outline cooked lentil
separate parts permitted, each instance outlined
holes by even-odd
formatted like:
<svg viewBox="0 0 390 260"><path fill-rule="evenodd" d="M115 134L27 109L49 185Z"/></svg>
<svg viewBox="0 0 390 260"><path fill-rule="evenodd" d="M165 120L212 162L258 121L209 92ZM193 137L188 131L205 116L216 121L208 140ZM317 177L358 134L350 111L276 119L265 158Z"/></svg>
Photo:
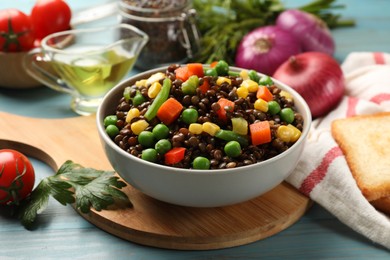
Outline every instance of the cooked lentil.
<svg viewBox="0 0 390 260"><path fill-rule="evenodd" d="M173 148L182 147L186 148L184 157L178 163L169 166L181 168L193 168L192 164L195 159L199 157L207 158L210 163L204 164L213 169L234 168L252 164L266 160L287 150L295 142L286 142L277 136L277 131L280 126L291 124L294 128L287 127L286 130L295 129L301 132L304 124L303 118L294 105L294 100L281 95L281 90L267 77L268 87L273 96L272 103L276 103L282 110L286 108L293 111L292 117L286 122L282 120L285 116L273 110L266 112L255 109L254 103L257 99L256 92L249 92L246 98L238 97L237 90L244 80L239 76L223 76L230 80L230 84L225 81L218 86L218 76L199 76L199 85L202 85L206 80L209 84L209 89L203 93L198 86L194 95L184 94L181 89L183 82L176 78L175 70L181 65L175 64L169 66L165 72L166 77L172 81L169 98L174 98L183 105L183 109L194 109L199 113L196 122L179 119L169 126L163 137L170 142ZM145 130L149 137L161 127L162 123L157 116L147 122L144 115L155 99L148 97L148 86L138 86L134 83L124 91L130 94L130 98L122 97L118 102L115 115L117 119L115 124L119 131L115 136L111 136L112 140L122 149L134 156L141 158L145 157L144 149L152 149L149 140L145 148L138 140L138 135ZM197 128L206 122L210 122L218 128L211 131L228 130L228 138L235 138L231 119L239 117L244 119L248 125L267 120L270 126L271 141L256 146L251 143L250 132L246 135L239 135L235 143L244 140L240 153L235 152L231 157L224 152L225 145L233 140L224 140L207 132L195 133L190 131L191 127ZM234 106L225 106L226 119L221 118L218 113L222 108L218 101L222 98L227 99L233 102ZM146 155L147 159L164 165L164 153L159 153L155 156ZM130 122L126 122L126 118L129 111L135 108L139 110L139 116L132 118ZM144 99L142 103L136 105L133 99L140 92ZM142 122L142 131L138 130L136 135L132 129L132 125ZM158 83L163 84L164 79L160 79ZM114 115L108 115L112 121ZM261 78L257 82L265 81Z"/></svg>

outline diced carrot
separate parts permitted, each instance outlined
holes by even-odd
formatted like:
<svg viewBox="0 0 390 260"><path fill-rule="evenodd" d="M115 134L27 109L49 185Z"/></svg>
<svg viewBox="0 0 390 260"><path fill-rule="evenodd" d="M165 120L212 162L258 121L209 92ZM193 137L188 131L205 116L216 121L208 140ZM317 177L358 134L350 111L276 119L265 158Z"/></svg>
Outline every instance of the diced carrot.
<svg viewBox="0 0 390 260"><path fill-rule="evenodd" d="M271 132L270 125L268 121L259 121L261 122L254 123L249 126L252 144L256 146L261 144L268 143L271 141Z"/></svg>
<svg viewBox="0 0 390 260"><path fill-rule="evenodd" d="M177 68L175 71L176 78L179 79L184 82L185 81L190 77L189 71L187 66L184 66Z"/></svg>
<svg viewBox="0 0 390 260"><path fill-rule="evenodd" d="M217 111L216 112L219 118L225 121L227 119L226 114L226 108L229 107L232 111L234 108L234 102L233 102L229 100L224 98L220 98L217 103L220 105L220 109Z"/></svg>
<svg viewBox="0 0 390 260"><path fill-rule="evenodd" d="M225 121L227 119L226 114L226 107L230 107L230 110L233 111L234 109L234 102L224 98L220 98L217 102L220 106L220 109L216 111L217 114L220 119Z"/></svg>
<svg viewBox="0 0 390 260"><path fill-rule="evenodd" d="M184 159L185 155L186 148L182 147L174 147L166 153L164 154L165 164L170 165L172 165L178 163Z"/></svg>
<svg viewBox="0 0 390 260"><path fill-rule="evenodd" d="M268 102L268 101L272 101L273 100L273 96L269 89L266 86L260 85L258 88L256 95L257 98L260 98Z"/></svg>
<svg viewBox="0 0 390 260"><path fill-rule="evenodd" d="M182 104L175 99L173 98L169 98L161 105L157 112L157 116L164 124L168 125L175 121L180 115L183 108Z"/></svg>
<svg viewBox="0 0 390 260"><path fill-rule="evenodd" d="M214 68L218 63L218 61L213 61L215 62L210 63L210 68Z"/></svg>
<svg viewBox="0 0 390 260"><path fill-rule="evenodd" d="M206 79L204 79L203 84L199 86L199 88L204 95L210 88L210 85L208 80Z"/></svg>
<svg viewBox="0 0 390 260"><path fill-rule="evenodd" d="M203 65L200 63L189 63L187 64L189 75L189 76L196 75L199 77L203 77L204 75Z"/></svg>

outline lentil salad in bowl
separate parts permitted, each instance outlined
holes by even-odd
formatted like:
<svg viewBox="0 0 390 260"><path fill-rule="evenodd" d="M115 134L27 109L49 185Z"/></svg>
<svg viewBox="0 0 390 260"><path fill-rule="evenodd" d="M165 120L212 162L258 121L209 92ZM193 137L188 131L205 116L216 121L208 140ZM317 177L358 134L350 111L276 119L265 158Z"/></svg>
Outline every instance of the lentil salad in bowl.
<svg viewBox="0 0 390 260"><path fill-rule="evenodd" d="M258 196L280 184L294 169L300 157L311 123L310 110L302 97L291 88L265 75L256 72L228 66L223 60L211 65L196 64L172 65L140 73L121 83L109 92L98 109L97 118L98 130L107 156L113 167L124 180L137 189L150 196L163 201L184 206L211 207L235 204Z"/></svg>

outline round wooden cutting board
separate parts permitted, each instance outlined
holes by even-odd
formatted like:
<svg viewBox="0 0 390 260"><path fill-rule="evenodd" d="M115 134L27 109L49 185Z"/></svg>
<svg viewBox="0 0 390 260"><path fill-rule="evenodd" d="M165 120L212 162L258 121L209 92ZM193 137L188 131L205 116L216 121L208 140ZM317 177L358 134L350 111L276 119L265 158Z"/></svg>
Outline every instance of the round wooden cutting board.
<svg viewBox="0 0 390 260"><path fill-rule="evenodd" d="M195 250L218 249L247 244L273 235L285 229L295 223L306 211L311 204L310 200L287 183L282 183L271 191L252 200L231 206L212 208L193 208L173 205L156 200L143 194L129 185L123 189L133 203L133 207L120 207L114 206L109 209L100 212L92 211L88 214L79 213L84 218L103 230L122 238L140 244L162 248L186 250ZM29 118L0 112L0 149L7 148L15 149L43 161L56 170L67 160L71 160L84 166L104 170L112 170L101 146L96 127L94 116L58 119Z"/></svg>

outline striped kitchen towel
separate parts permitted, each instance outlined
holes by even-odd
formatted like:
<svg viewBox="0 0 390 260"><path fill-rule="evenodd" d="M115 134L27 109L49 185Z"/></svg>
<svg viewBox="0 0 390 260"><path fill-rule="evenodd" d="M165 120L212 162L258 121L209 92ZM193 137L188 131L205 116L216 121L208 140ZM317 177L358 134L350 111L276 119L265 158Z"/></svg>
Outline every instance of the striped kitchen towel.
<svg viewBox="0 0 390 260"><path fill-rule="evenodd" d="M388 217L375 209L363 196L351 174L344 156L331 134L331 122L336 119L350 117L355 115L370 114L379 112L390 111L390 54L380 53L357 52L349 54L342 64L342 69L345 77L346 89L344 97L336 108L325 116L314 120L310 134L302 155L302 159L292 174L286 179L300 191L329 211L342 222L373 241L390 249L390 221Z"/></svg>

